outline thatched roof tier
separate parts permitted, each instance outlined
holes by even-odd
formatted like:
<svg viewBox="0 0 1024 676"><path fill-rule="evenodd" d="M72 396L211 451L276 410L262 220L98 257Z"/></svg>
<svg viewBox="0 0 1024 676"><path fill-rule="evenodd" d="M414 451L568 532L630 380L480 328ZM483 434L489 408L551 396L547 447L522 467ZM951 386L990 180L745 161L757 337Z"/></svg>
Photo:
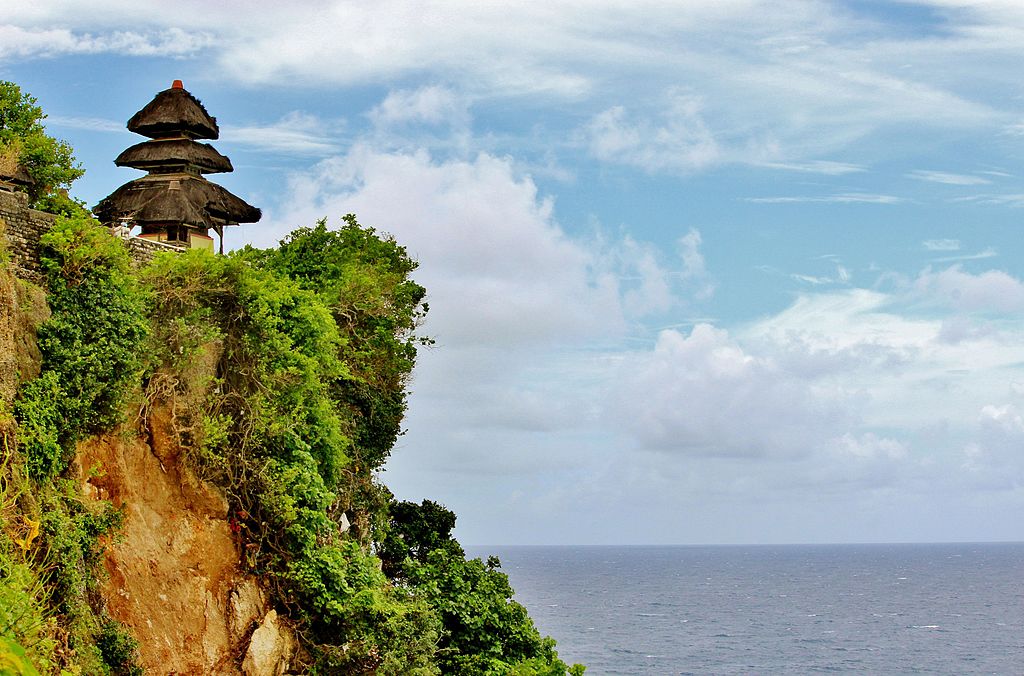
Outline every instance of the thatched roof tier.
<svg viewBox="0 0 1024 676"><path fill-rule="evenodd" d="M127 128L133 132L151 138L174 136L184 133L194 138L207 139L218 139L219 131L215 118L209 115L199 100L183 88L180 81L175 81L172 87L157 94L154 99L128 121Z"/></svg>
<svg viewBox="0 0 1024 676"><path fill-rule="evenodd" d="M157 172L175 167L193 165L202 173L213 173L232 172L233 168L229 159L210 146L187 139L157 139L137 144L123 151L115 160L116 165Z"/></svg>
<svg viewBox="0 0 1024 676"><path fill-rule="evenodd" d="M0 143L0 180L6 184L28 187L35 183L25 168L19 161L19 152L20 146L16 144L4 144Z"/></svg>
<svg viewBox="0 0 1024 676"><path fill-rule="evenodd" d="M178 223L203 228L259 221L262 212L234 195L224 188L199 177L188 174L174 174L151 174L124 185L99 203L93 211L102 223L115 223L124 219L138 223Z"/></svg>
<svg viewBox="0 0 1024 676"><path fill-rule="evenodd" d="M16 164L13 168L5 167L0 163L0 182L3 182L25 187L31 187L35 182L22 165Z"/></svg>

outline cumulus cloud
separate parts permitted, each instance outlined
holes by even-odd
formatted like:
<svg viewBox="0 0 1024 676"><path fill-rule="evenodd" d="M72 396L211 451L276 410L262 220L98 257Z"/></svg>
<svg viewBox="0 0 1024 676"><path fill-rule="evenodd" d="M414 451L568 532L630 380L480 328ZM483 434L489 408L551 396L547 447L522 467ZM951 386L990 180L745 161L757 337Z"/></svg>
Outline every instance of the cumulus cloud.
<svg viewBox="0 0 1024 676"><path fill-rule="evenodd" d="M940 271L924 270L914 282L914 291L922 297L944 303L960 311L969 312L1017 312L1024 308L1024 284L1019 280L1000 270L991 270L975 275L964 271L959 264Z"/></svg>
<svg viewBox="0 0 1024 676"><path fill-rule="evenodd" d="M468 119L467 102L448 88L436 85L432 85L412 90L399 90L390 92L384 100L369 112L370 119L378 126L384 126L407 123L418 123L431 125L446 124L454 126L464 125Z"/></svg>
<svg viewBox="0 0 1024 676"><path fill-rule="evenodd" d="M431 329L444 344L489 342L496 344L574 339L597 329L620 331L623 321L615 270L603 269L595 264L598 254L568 237L553 219L551 200L540 197L533 181L517 175L511 161L482 154L471 160L456 159L436 162L424 151L412 153L386 152L360 145L345 155L320 162L312 172L296 176L291 183L287 218L293 222L312 222L323 216L355 212L366 222L397 236L422 263L419 275L433 295Z"/></svg>
<svg viewBox="0 0 1024 676"><path fill-rule="evenodd" d="M700 232L692 227L689 232L678 240L678 245L683 265L680 277L684 280L691 281L697 285L694 294L697 299L704 300L712 296L716 287L707 272L703 255L701 251L702 238Z"/></svg>
<svg viewBox="0 0 1024 676"><path fill-rule="evenodd" d="M619 419L645 447L675 453L715 456L800 456L819 448L832 434L832 430L849 424L854 416L842 392L797 373L789 372L772 359L749 354L726 331L707 325L697 325L688 336L673 330L661 332L652 352L632 355L626 362L612 407Z"/></svg>
<svg viewBox="0 0 1024 676"><path fill-rule="evenodd" d="M594 116L587 125L584 132L591 154L603 161L631 165L650 172L665 171L689 171L702 168L718 161L721 154L713 135L701 114L702 103L700 98L687 93L671 92L658 119L631 119L624 106L614 106Z"/></svg>
<svg viewBox="0 0 1024 676"><path fill-rule="evenodd" d="M996 491L1018 490L1024 486L1024 458L1019 451L1024 440L1024 420L1018 407L1011 403L994 404L989 402L979 409L972 440L963 445L960 468L964 473L961 480L983 490Z"/></svg>

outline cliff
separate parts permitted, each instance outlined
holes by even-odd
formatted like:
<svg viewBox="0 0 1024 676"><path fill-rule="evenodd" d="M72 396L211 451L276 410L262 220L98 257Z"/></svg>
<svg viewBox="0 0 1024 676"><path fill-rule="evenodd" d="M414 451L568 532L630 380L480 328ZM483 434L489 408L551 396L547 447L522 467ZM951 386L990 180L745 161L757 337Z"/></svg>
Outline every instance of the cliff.
<svg viewBox="0 0 1024 676"><path fill-rule="evenodd" d="M182 674L378 673L385 674L566 674L567 668L516 602L497 561L467 561L451 533L456 517L437 503L397 503L376 476L401 430L407 382L420 343L424 290L408 278L416 266L397 243L348 217L341 228L330 232L323 223L297 231L274 250L246 250L225 258L200 251L162 255L138 242L118 240L87 219L60 220L26 209L18 196L0 193L6 257L0 265L0 564L0 664L20 664L21 673L39 673Z"/></svg>

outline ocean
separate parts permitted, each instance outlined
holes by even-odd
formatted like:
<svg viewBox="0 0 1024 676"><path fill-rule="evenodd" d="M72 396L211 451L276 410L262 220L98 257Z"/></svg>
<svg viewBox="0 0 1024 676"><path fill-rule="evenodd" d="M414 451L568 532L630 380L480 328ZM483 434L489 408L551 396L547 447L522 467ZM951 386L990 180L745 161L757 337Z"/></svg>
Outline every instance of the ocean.
<svg viewBox="0 0 1024 676"><path fill-rule="evenodd" d="M526 605L542 633L556 638L562 660L587 664L589 676L611 674L806 674L814 673L889 674L1024 674L1024 543L980 544L793 545L789 546L571 546L469 547L469 556L498 555L516 591L516 599Z"/></svg>

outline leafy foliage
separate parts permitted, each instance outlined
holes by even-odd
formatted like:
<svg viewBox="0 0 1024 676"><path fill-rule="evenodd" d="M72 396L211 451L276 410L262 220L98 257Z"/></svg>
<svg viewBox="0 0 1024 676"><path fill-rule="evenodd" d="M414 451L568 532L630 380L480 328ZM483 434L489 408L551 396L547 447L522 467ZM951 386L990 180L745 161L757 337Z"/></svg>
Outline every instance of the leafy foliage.
<svg viewBox="0 0 1024 676"><path fill-rule="evenodd" d="M122 514L106 502L82 502L76 481L60 478L80 436L113 426L119 420L126 393L136 385L140 366L138 351L145 332L145 305L129 273L126 252L89 218L62 219L43 239L43 263L48 275L50 317L36 332L43 360L40 376L23 384L13 405L14 425L0 424L5 455L0 463L0 601L19 611L0 631L27 648L29 659L49 673L66 666L87 673L132 673L134 661L129 653L122 650L115 665L101 649L103 636L119 630L98 602L93 574L102 549L101 537L120 527ZM17 546L20 563L10 560L11 544Z"/></svg>
<svg viewBox="0 0 1024 676"><path fill-rule="evenodd" d="M38 478L47 478L62 470L80 436L112 427L119 421L126 394L137 382L141 367L140 348L147 333L146 300L129 273L129 259L123 246L90 218L78 217L59 220L41 239L41 259L48 281L51 316L37 331L43 362L40 376L25 386L15 408L31 473Z"/></svg>
<svg viewBox="0 0 1024 676"><path fill-rule="evenodd" d="M351 409L338 400L343 381L352 377L345 344L332 313L319 295L267 266L252 252L224 258L195 251L158 258L144 275L155 296L149 398L190 401L192 410L177 415L201 424L184 423L186 442L208 450L199 459L222 458L224 472L211 475L225 485L245 528L249 564L275 582L279 602L307 627L320 668L350 672L407 673L406 668L430 669L437 621L423 604L387 582L376 559L340 530L337 520L343 512L339 497L353 472L349 431L358 426ZM206 374L190 374L188 368L216 349L217 366Z"/></svg>
<svg viewBox="0 0 1024 676"><path fill-rule="evenodd" d="M405 386L415 361L417 345L430 344L429 339L417 336L415 332L429 308L424 302L425 289L408 278L418 265L393 238L378 235L373 228L361 226L353 214L348 214L339 230L329 231L323 219L314 228L299 228L286 238L277 249L244 251L244 255L259 265L289 277L305 289L315 292L330 310L345 343L343 356L351 376L335 383L334 398L352 411L354 422L354 449L360 467L372 470L384 463L400 432L406 405Z"/></svg>
<svg viewBox="0 0 1024 676"><path fill-rule="evenodd" d="M46 116L36 102L35 98L21 91L19 86L9 81L0 81L0 162L22 166L35 183L28 189L31 207L66 216L81 216L87 214L83 204L68 197L67 192L72 182L85 173L76 162L70 145L47 135L42 121Z"/></svg>
<svg viewBox="0 0 1024 676"><path fill-rule="evenodd" d="M512 599L513 591L496 558L466 560L462 547L450 536L456 520L455 514L429 499L419 505L409 502L397 502L391 505L389 532L379 548L385 567L423 598L439 615L443 628L437 652L437 663L444 674L506 674L563 676L568 671L573 674L583 674L582 664L570 668L558 658L552 638L542 638L523 606Z"/></svg>
<svg viewBox="0 0 1024 676"><path fill-rule="evenodd" d="M140 276L131 270L121 245L87 219L65 219L42 240L52 315L37 331L43 359L41 375L23 385L13 409L24 473L34 479L40 540L31 560L50 571L43 606L68 632L66 653L55 663L74 664L90 673L137 674L134 640L95 607L92 573L101 551L101 536L118 528L119 511L84 507L74 483L61 478L78 438L116 426L134 387L143 383L143 414L167 405L186 457L203 475L226 488L247 565L269 582L277 604L299 628L311 662L303 666L312 673L419 674L566 674L550 639L541 638L495 562L467 561L451 533L456 517L437 502L395 503L373 476L397 438L406 404L405 388L421 339L414 334L425 311L423 289L407 278L416 267L401 247L349 218L339 231L327 231L325 223L295 232L277 251L246 250L226 257L200 251L159 257Z"/></svg>
<svg viewBox="0 0 1024 676"><path fill-rule="evenodd" d="M154 296L149 397L190 403L177 413L184 442L206 450L193 456L200 464L223 461L224 472L212 475L223 482L240 518L249 565L274 581L277 600L303 628L317 673L478 673L565 674L549 639L541 638L521 605L512 602L507 578L494 566L468 560L450 534L456 517L432 501L390 504L390 493L374 481L373 472L386 458L399 433L406 402L405 386L419 345L430 344L415 333L425 310L423 289L407 278L416 266L401 246L348 216L339 230L329 231L324 222L296 231L275 250L246 249L226 258L196 251L158 258L144 276ZM207 373L189 373L190 367L216 352L218 367ZM375 557L368 548L371 532L379 532ZM345 533L340 526L344 514L355 526Z"/></svg>
<svg viewBox="0 0 1024 676"><path fill-rule="evenodd" d="M391 577L402 577L406 559L425 564L429 552L439 549L449 549L461 551L457 542L450 536L456 521L455 514L434 501L424 500L421 504L405 501L391 503L389 510L389 525L385 535L377 545L377 552L382 562L384 572Z"/></svg>

